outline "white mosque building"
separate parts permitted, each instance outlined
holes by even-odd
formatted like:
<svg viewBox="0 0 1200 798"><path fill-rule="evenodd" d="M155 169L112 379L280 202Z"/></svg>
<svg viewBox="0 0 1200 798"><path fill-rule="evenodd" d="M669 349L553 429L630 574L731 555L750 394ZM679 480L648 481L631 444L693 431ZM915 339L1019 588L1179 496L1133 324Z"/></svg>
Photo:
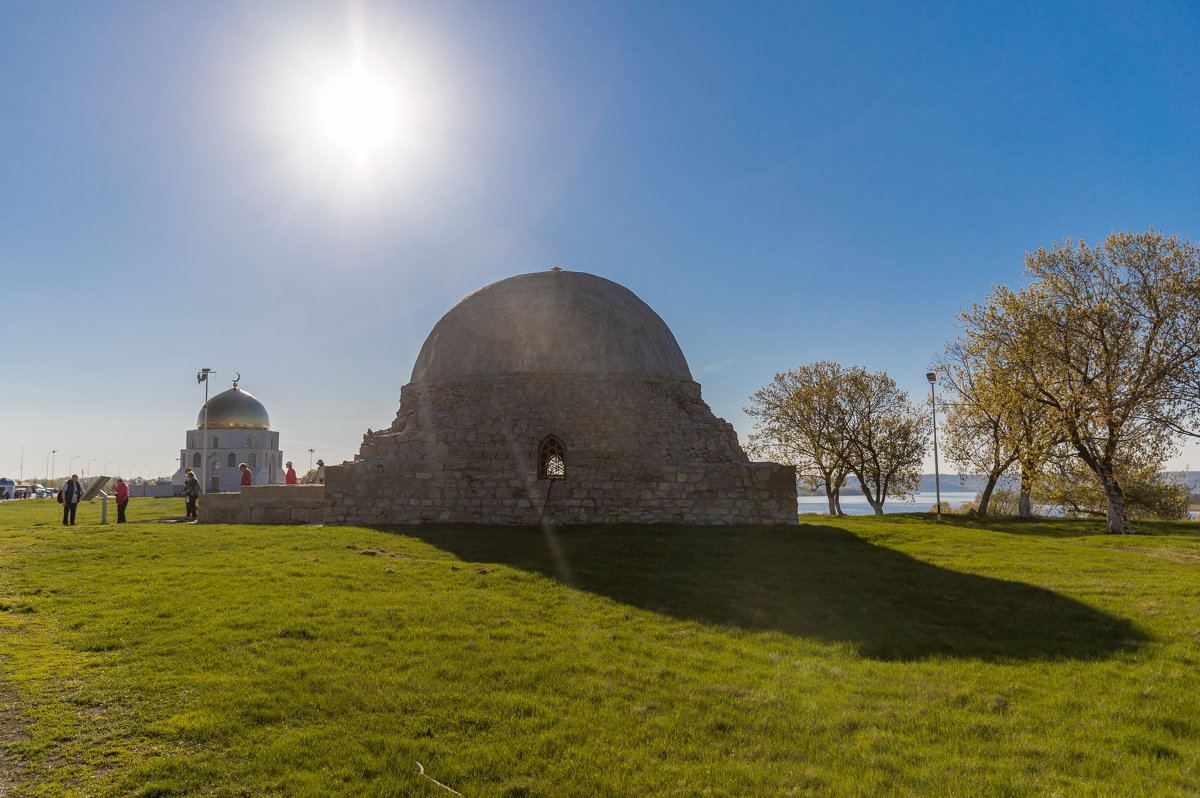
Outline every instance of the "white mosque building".
<svg viewBox="0 0 1200 798"><path fill-rule="evenodd" d="M246 463L253 475L253 485L281 484L284 477L283 454L279 447L279 432L270 430L269 416L264 405L253 395L239 388L236 379L232 388L210 398L198 414L196 429L186 432L186 446L180 453L180 468L173 481L183 482L183 468L191 467L204 486L205 492L235 491L240 489L240 463Z"/></svg>

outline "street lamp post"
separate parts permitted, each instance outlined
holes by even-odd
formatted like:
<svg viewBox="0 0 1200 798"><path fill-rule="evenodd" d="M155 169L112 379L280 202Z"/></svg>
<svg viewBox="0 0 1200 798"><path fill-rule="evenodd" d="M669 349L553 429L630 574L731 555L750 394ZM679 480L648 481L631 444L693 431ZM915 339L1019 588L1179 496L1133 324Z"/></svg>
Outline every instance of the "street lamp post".
<svg viewBox="0 0 1200 798"><path fill-rule="evenodd" d="M200 491L202 494L206 492L205 485L205 481L208 477L207 473L208 463L207 459L208 443L208 379L210 375L215 373L211 368L203 368L197 374L197 381L204 383L205 389L204 418L202 432L203 457L201 467L201 473L199 481L200 485Z"/></svg>
<svg viewBox="0 0 1200 798"><path fill-rule="evenodd" d="M309 471L311 471L313 466L313 456L315 452L315 449L311 448L308 451L310 455L310 466Z"/></svg>
<svg viewBox="0 0 1200 798"><path fill-rule="evenodd" d="M937 429L936 402L936 397L934 387L937 377L936 373L931 371L926 374L927 380L929 381L931 390L931 405L933 421L933 436L935 467L935 478L937 521L942 522L942 511L940 497L940 472L938 460Z"/></svg>
<svg viewBox="0 0 1200 798"><path fill-rule="evenodd" d="M92 475L91 468L92 463L94 463L97 458L93 458L89 460L85 470L85 475Z"/></svg>
<svg viewBox="0 0 1200 798"><path fill-rule="evenodd" d="M50 474L52 475L54 468L55 457L57 450L51 450L51 459ZM52 480L52 476L48 477L48 482Z"/></svg>

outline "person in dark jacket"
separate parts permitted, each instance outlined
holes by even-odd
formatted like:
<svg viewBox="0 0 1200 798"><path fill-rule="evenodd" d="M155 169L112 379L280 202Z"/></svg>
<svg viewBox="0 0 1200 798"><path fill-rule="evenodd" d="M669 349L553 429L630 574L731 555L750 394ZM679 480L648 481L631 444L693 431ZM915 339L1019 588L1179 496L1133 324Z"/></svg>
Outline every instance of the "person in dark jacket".
<svg viewBox="0 0 1200 798"><path fill-rule="evenodd" d="M186 519L197 519L197 500L200 494L200 483L191 469L185 469L185 478L183 494L186 500Z"/></svg>
<svg viewBox="0 0 1200 798"><path fill-rule="evenodd" d="M73 474L70 479L59 491L59 502L63 504L63 525L75 525L77 506L83 493L83 489L79 482L78 474Z"/></svg>

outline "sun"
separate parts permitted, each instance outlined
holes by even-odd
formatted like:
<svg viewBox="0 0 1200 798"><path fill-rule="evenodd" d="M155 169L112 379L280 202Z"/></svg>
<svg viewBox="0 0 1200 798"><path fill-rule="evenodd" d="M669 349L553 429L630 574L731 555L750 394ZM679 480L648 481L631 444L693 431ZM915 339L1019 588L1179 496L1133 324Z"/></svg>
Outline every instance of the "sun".
<svg viewBox="0 0 1200 798"><path fill-rule="evenodd" d="M378 73L361 64L357 64L349 69L328 79L320 86L313 107L316 127L323 141L333 150L340 153L359 166L365 166L385 154L396 138L399 114L397 90Z"/></svg>

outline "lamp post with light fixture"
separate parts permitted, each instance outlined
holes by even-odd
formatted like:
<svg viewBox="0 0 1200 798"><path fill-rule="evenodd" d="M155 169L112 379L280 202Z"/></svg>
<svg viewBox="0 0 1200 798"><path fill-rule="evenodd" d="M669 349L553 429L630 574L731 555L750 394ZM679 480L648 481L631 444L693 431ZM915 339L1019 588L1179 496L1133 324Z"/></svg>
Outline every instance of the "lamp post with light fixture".
<svg viewBox="0 0 1200 798"><path fill-rule="evenodd" d="M936 373L931 371L926 374L927 379L930 383L931 395L931 404L933 423L933 440L935 464L935 479L936 501L937 521L942 522L942 511L940 497L940 472L938 460L937 430L936 399L934 387L936 380Z"/></svg>
<svg viewBox="0 0 1200 798"><path fill-rule="evenodd" d="M197 374L197 382L203 382L205 386L204 418L202 435L203 457L201 468L201 474L199 478L200 488L201 494L207 492L205 488L205 480L209 478L207 457L208 447L208 379L210 375L215 373L211 368L203 368Z"/></svg>

